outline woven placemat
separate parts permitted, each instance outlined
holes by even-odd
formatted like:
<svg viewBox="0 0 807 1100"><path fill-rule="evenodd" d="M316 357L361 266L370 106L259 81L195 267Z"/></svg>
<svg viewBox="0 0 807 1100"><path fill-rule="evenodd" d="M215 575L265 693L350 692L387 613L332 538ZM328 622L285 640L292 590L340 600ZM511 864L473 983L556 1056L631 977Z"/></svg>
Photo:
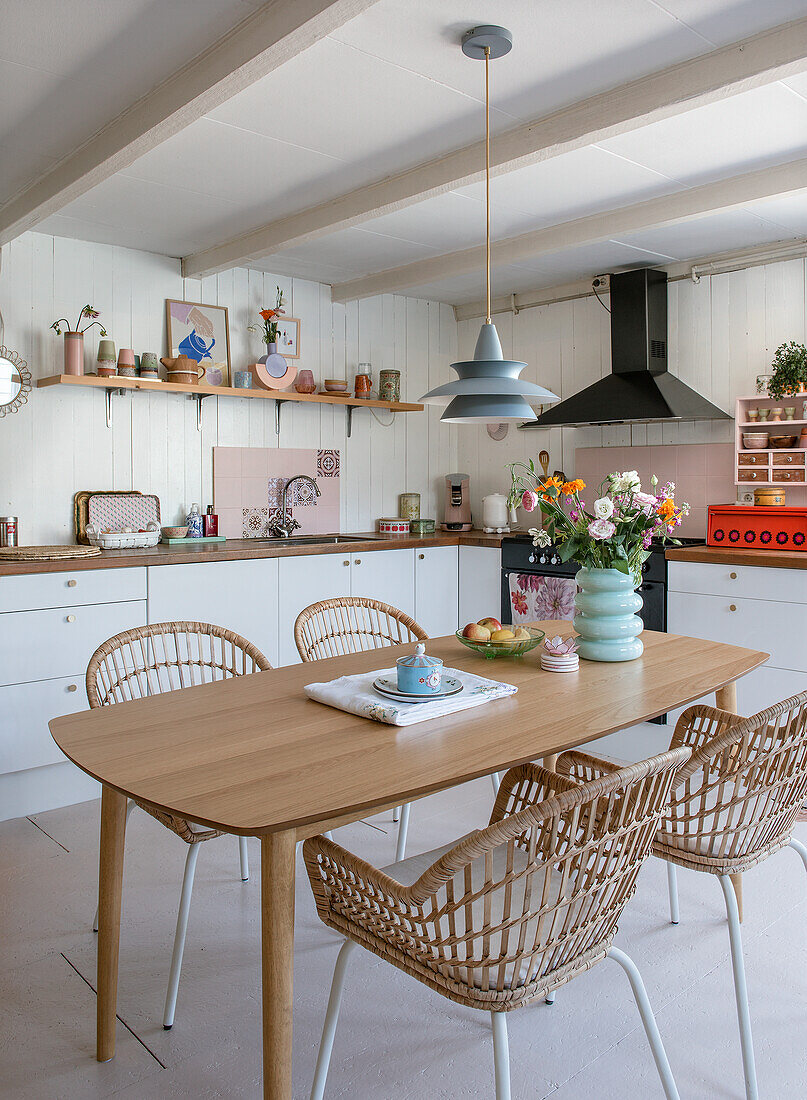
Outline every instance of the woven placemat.
<svg viewBox="0 0 807 1100"><path fill-rule="evenodd" d="M0 560L21 561L38 561L83 558L97 555L101 553L100 547L91 546L49 545L47 546L32 546L0 547Z"/></svg>

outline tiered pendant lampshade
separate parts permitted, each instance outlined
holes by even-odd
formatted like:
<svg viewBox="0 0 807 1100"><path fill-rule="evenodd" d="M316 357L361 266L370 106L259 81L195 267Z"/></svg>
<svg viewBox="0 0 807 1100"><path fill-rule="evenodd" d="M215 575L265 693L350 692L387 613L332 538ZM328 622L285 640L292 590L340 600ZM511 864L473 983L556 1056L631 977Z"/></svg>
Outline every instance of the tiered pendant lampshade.
<svg viewBox="0 0 807 1100"><path fill-rule="evenodd" d="M496 326L486 321L481 327L472 361L454 362L452 366L459 378L432 389L421 398L424 403L435 404L449 402L440 420L451 423L510 421L536 420L536 414L525 398L544 404L559 400L557 396L542 386L520 379L519 375L527 363L504 358Z"/></svg>
<svg viewBox="0 0 807 1100"><path fill-rule="evenodd" d="M451 364L459 379L430 390L419 400L432 404L448 403L441 420L449 423L498 422L513 420L528 421L537 419L537 415L528 403L527 398L537 403L546 404L558 401L559 397L543 387L518 378L526 363L504 358L497 330L491 319L490 236L490 119L489 64L491 59L504 56L512 47L512 35L504 28L486 25L473 28L464 35L462 45L465 56L485 60L485 109L486 129L485 146L486 194L485 242L486 264L486 319L481 328L472 360Z"/></svg>

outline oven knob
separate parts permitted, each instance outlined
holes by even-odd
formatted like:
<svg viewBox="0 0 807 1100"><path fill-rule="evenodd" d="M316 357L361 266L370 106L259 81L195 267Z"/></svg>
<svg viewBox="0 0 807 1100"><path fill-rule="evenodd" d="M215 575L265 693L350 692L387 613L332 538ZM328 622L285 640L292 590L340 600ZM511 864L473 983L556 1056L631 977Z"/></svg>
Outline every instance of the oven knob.
<svg viewBox="0 0 807 1100"><path fill-rule="evenodd" d="M539 563L542 564L546 564L547 560L547 559L546 555L542 553L539 558Z"/></svg>
<svg viewBox="0 0 807 1100"><path fill-rule="evenodd" d="M528 561L532 564L536 563L537 559L534 553L530 553Z"/></svg>
<svg viewBox="0 0 807 1100"><path fill-rule="evenodd" d="M550 564L557 565L561 564L561 560L559 556L553 554L550 559Z"/></svg>

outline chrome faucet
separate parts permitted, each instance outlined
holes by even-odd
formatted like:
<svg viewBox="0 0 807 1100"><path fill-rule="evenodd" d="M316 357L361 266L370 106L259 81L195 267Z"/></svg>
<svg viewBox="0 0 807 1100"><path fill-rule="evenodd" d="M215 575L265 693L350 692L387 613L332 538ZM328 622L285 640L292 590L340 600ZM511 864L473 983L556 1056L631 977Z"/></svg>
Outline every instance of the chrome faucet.
<svg viewBox="0 0 807 1100"><path fill-rule="evenodd" d="M282 494L279 520L272 525L270 532L273 537L288 538L296 530L300 528L300 524L294 518L286 519L286 509L287 491L294 482L301 481L307 482L312 486L317 497L322 495L315 481L307 475L296 475L288 480L283 487Z"/></svg>

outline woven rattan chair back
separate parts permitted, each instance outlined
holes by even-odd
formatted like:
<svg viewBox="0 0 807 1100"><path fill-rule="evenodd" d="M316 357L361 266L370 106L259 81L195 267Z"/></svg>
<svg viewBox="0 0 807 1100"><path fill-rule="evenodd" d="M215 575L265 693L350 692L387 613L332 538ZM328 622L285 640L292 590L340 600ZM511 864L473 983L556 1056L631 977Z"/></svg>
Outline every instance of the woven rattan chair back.
<svg viewBox="0 0 807 1100"><path fill-rule="evenodd" d="M86 673L86 689L90 707L95 708L269 669L271 664L254 645L236 633L215 625L184 621L153 624L119 633L101 644L91 658ZM189 843L220 834L193 826L183 819L166 814L144 804L138 804Z"/></svg>
<svg viewBox="0 0 807 1100"><path fill-rule="evenodd" d="M745 719L701 704L688 708L679 719L670 747L690 746L694 754L680 773L654 847L655 853L672 862L721 875L743 872L788 843L801 807L807 798L807 691Z"/></svg>
<svg viewBox="0 0 807 1100"><path fill-rule="evenodd" d="M296 646L303 662L401 644L413 640L425 640L428 636L421 626L401 610L379 601L364 597L341 597L312 604L303 610L296 620L294 632Z"/></svg>
<svg viewBox="0 0 807 1100"><path fill-rule="evenodd" d="M469 835L437 860L408 887L319 836L305 843L305 858L320 916L325 922L457 1002L479 1008L508 1010L542 995L606 956L623 909L634 890L637 874L648 854L677 769L689 758L689 749L676 749L583 784L530 763L511 770L504 776L488 827Z"/></svg>

